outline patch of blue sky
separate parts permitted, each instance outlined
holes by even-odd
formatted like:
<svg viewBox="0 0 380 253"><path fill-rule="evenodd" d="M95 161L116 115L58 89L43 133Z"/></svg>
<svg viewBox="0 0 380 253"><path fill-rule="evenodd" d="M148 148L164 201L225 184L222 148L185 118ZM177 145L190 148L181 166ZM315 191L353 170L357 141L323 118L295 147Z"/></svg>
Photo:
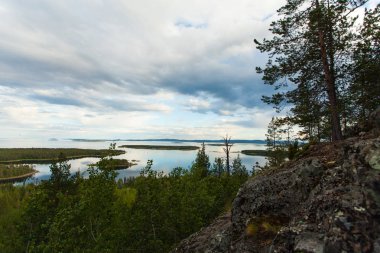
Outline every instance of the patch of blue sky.
<svg viewBox="0 0 380 253"><path fill-rule="evenodd" d="M272 18L275 14L276 13L271 13L267 15L262 18L261 21L266 21Z"/></svg>
<svg viewBox="0 0 380 253"><path fill-rule="evenodd" d="M247 66L247 62L246 58L247 58L246 56L236 55L237 56L233 56L225 58L222 61L221 59L221 63L226 65L233 66Z"/></svg>
<svg viewBox="0 0 380 253"><path fill-rule="evenodd" d="M175 23L175 27L176 26L180 28L185 28L202 29L206 29L208 26L209 25L205 22L199 22L191 21L183 18L179 18Z"/></svg>

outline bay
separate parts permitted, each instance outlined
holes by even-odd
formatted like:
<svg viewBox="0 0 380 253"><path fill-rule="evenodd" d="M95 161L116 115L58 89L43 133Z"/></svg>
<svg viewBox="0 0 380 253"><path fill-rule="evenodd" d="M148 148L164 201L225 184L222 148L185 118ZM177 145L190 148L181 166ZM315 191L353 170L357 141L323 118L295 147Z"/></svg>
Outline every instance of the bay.
<svg viewBox="0 0 380 253"><path fill-rule="evenodd" d="M189 169L196 157L197 150L184 151L182 150L165 150L143 149L121 148L117 147L123 145L159 145L182 146L186 145L193 146L201 146L201 143L188 141L186 142L160 141L117 141L116 144L117 149L125 150L126 153L113 158L127 159L137 164L127 169L119 170L117 178L121 179L138 176L141 170L146 164L148 160L153 160L153 170L162 171L166 174L170 172L173 168L180 167ZM51 141L47 140L11 139L0 138L0 147L5 148L78 148L103 149L108 148L113 141L77 141L62 139ZM256 156L248 156L240 153L241 150L258 149L265 149L265 145L252 143L234 143L231 149L231 161L239 155L247 169L250 171L257 161L260 165L264 165L266 161L264 157ZM88 175L87 170L89 165L97 162L100 158L83 158L68 161L71 166L71 172L74 173L78 171L86 178ZM50 165L44 164L33 164L34 168L38 171L33 178L27 179L26 183L36 182L50 178ZM213 143L206 143L206 152L209 156L211 165L216 157L225 157L222 146L208 145Z"/></svg>

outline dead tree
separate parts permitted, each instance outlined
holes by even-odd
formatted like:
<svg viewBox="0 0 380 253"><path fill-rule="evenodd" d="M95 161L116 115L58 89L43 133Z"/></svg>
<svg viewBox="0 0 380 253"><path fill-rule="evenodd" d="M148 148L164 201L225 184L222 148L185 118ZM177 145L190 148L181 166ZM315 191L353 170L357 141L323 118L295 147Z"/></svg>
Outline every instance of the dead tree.
<svg viewBox="0 0 380 253"><path fill-rule="evenodd" d="M226 134L226 137L223 137L224 142L224 146L225 146L223 149L226 155L226 168L227 174L229 177L230 173L230 150L232 146L231 142L231 136L228 136L228 134Z"/></svg>

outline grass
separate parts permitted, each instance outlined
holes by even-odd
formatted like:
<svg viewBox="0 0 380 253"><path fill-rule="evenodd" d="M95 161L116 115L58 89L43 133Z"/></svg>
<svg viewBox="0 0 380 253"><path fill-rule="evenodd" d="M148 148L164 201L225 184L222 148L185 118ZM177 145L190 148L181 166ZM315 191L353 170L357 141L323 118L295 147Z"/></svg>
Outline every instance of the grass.
<svg viewBox="0 0 380 253"><path fill-rule="evenodd" d="M62 155L67 159L76 159L88 157L104 157L110 155L114 156L126 153L122 150L95 149L88 149L66 148L0 148L0 163L4 164L17 163L53 163Z"/></svg>
<svg viewBox="0 0 380 253"><path fill-rule="evenodd" d="M241 153L246 155L253 156L268 156L269 154L270 153L266 150L242 150Z"/></svg>
<svg viewBox="0 0 380 253"><path fill-rule="evenodd" d="M178 146L172 145L174 146L164 145L121 145L123 146L119 146L119 148L123 148L138 149L142 149L161 150L181 150L185 151L192 150L196 150L200 148L197 146Z"/></svg>
<svg viewBox="0 0 380 253"><path fill-rule="evenodd" d="M0 183L14 181L23 179L33 175L33 174L37 172L29 165L10 165L0 164Z"/></svg>

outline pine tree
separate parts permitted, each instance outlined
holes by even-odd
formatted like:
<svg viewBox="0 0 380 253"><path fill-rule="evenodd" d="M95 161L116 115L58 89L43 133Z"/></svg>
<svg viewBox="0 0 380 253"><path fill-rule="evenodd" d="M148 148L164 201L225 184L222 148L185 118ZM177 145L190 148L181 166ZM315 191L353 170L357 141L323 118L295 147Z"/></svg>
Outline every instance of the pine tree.
<svg viewBox="0 0 380 253"><path fill-rule="evenodd" d="M309 135L313 135L313 130L317 127L319 134L330 128L330 138L334 141L342 139L341 122L342 102L339 95L349 86L350 77L349 73L350 57L349 52L354 40L353 29L356 19L351 17L350 13L368 1L364 0L352 1L328 0L288 0L286 4L278 10L280 19L272 23L270 31L275 35L271 40L265 40L261 43L256 40L257 47L260 51L269 53L269 61L264 69L257 68L257 73L262 73L264 82L275 87L275 89L286 88L285 92L279 91L271 97L263 97L264 102L273 104L278 111L287 103L295 104L293 110L295 121L308 128ZM325 124L319 125L313 122L315 118L320 119ZM310 107L304 107L306 98ZM289 85L295 89L290 90Z"/></svg>
<svg viewBox="0 0 380 253"><path fill-rule="evenodd" d="M245 166L245 165L242 164L242 161L239 155L234 159L232 165L232 176L243 177L248 177L248 172Z"/></svg>
<svg viewBox="0 0 380 253"><path fill-rule="evenodd" d="M369 114L377 108L380 104L380 39L380 3L374 10L366 10L363 23L360 29L360 33L358 36L353 59L354 63L352 69L352 84L348 91L347 100L351 103L347 107L348 112L353 116L348 119L349 124L359 123L363 127L368 119Z"/></svg>
<svg viewBox="0 0 380 253"><path fill-rule="evenodd" d="M215 176L221 177L225 172L224 163L223 158L217 157L216 157L214 161L214 164L212 166L212 174L217 175Z"/></svg>
<svg viewBox="0 0 380 253"><path fill-rule="evenodd" d="M269 166L277 166L281 164L285 159L285 153L286 155L285 146L282 140L282 134L280 126L280 122L278 118L273 117L271 121L268 126L266 137L267 137L267 145L268 155L267 159L269 163Z"/></svg>
<svg viewBox="0 0 380 253"><path fill-rule="evenodd" d="M209 156L206 153L205 149L205 145L203 142L202 145L198 152L194 163L192 166L191 170L192 174L196 176L197 177L202 178L206 177L209 173L210 164L209 160Z"/></svg>

